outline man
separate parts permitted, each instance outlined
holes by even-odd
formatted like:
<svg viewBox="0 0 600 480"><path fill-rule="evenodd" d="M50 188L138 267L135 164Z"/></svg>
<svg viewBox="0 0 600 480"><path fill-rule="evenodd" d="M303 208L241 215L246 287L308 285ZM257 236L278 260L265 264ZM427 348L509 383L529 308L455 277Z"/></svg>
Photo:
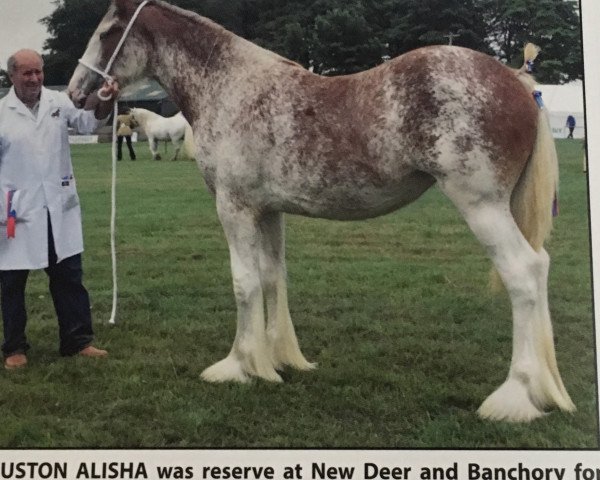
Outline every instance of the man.
<svg viewBox="0 0 600 480"><path fill-rule="evenodd" d="M88 294L82 283L81 253L83 249L80 209L72 167L68 139L68 127L72 127L82 133L92 133L112 111L112 101L100 101L96 95L91 95L83 109L77 109L65 94L43 88L43 60L37 52L30 50L20 50L8 59L8 73L13 86L7 95L0 102L0 297L4 331L4 342L2 346L5 368L12 369L23 367L27 364L26 352L29 348L26 337L25 287L29 270L44 268L49 278L49 287L59 322L60 351L62 355L79 355L89 357L104 357L108 353L91 345L93 337L90 307ZM112 97L118 94L118 84L105 84L102 91Z"/></svg>
<svg viewBox="0 0 600 480"><path fill-rule="evenodd" d="M122 160L122 147L123 139L125 138L131 161L136 160L136 156L132 144L131 135L132 137L133 130L137 125L131 114L127 113L123 113L117 116L118 129L117 132L117 159Z"/></svg>

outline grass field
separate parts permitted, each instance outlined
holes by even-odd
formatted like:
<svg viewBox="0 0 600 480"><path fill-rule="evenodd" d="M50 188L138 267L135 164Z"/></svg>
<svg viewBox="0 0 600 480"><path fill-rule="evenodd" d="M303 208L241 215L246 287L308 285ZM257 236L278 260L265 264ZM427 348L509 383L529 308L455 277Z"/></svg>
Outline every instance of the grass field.
<svg viewBox="0 0 600 480"><path fill-rule="evenodd" d="M228 354L235 332L235 313L227 246L211 199L193 162L151 162L146 145L138 145L138 162L122 161L118 167L118 219L119 305L117 326L108 325L112 295L109 241L110 145L73 146L73 157L84 216L86 285L92 298L97 344L111 351L108 361L58 357L57 326L43 271L32 274L28 288L30 364L24 371L0 373L0 401L3 413L0 447L359 447L394 448L449 447L488 448L598 448L586 177L581 170L582 148L580 141L558 141L561 167L561 210L548 249L552 257L549 292L560 370L578 411L574 414L555 413L525 426L482 421L474 413L485 397L501 384L507 373L511 355L511 324L509 303L505 295L493 296L486 287L490 262L449 201L434 187L421 200L393 214L368 221L343 223L287 216L287 241L290 308L304 356L320 365L315 372L284 371L285 384L215 385L200 381L200 371Z"/></svg>

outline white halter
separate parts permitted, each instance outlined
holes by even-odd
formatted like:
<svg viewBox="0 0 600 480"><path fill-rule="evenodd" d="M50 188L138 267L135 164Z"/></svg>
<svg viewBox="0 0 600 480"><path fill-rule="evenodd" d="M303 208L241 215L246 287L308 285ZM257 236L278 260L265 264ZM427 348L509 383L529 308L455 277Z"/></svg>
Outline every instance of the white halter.
<svg viewBox="0 0 600 480"><path fill-rule="evenodd" d="M111 220L110 224L111 234L111 249L112 267L113 289L113 296L111 316L109 321L110 325L115 323L118 293L117 286L116 247L115 237L116 225L116 156L116 139L118 108L118 103L116 97L114 100L112 132L112 171L111 194ZM79 58L79 63L103 77L109 84L114 82L114 78L108 75L114 61L124 42L134 22L142 8L147 4L149 0L144 0L138 7L131 18L122 36L106 66L103 71ZM108 101L112 98L101 95L100 90L96 93L100 99L104 101Z"/></svg>

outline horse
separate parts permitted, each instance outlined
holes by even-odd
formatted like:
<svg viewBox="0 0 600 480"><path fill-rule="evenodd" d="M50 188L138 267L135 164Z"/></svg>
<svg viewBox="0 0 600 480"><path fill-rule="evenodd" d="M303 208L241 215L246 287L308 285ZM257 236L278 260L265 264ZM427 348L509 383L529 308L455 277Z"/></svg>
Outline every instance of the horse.
<svg viewBox="0 0 600 480"><path fill-rule="evenodd" d="M237 315L237 329L229 355L203 371L201 377L208 382L248 382L254 377L281 383L278 371L286 366L306 371L316 368L301 352L288 307L284 230L284 213L338 220L361 220L389 213L415 200L435 184L450 199L487 252L510 297L513 321L513 351L507 378L482 404L477 412L485 419L528 422L555 408L570 412L576 409L565 388L557 366L547 290L549 255L543 247L552 225L551 205L558 185L557 155L545 110L539 108L533 96L534 80L522 69L517 71L482 53L455 46L430 46L411 51L366 71L334 77L322 77L293 62L233 34L211 20L159 0L151 0L140 11L112 65L111 73L124 86L142 77L154 77L174 100L193 129L197 164L215 200L217 212L228 243ZM81 62L69 82L68 91L73 101L84 100L99 84L99 75L84 64L104 68L140 2L136 0L113 0L90 39Z"/></svg>
<svg viewBox="0 0 600 480"><path fill-rule="evenodd" d="M164 117L149 110L141 108L131 108L130 113L137 124L141 127L148 138L148 144L154 160L161 160L161 157L157 150L159 140L171 140L175 149L174 155L171 160L175 161L184 140L188 123L184 117L180 112L171 117Z"/></svg>

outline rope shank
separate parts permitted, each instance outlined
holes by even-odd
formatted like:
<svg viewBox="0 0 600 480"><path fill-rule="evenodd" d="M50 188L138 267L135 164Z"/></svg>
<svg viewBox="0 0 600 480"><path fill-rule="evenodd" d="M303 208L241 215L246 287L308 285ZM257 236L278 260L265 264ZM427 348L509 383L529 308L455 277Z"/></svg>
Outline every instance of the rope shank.
<svg viewBox="0 0 600 480"><path fill-rule="evenodd" d="M117 133L118 100L115 97L113 107L112 140L112 166L111 189L111 210L110 225L112 273L113 288L113 292L111 316L109 320L109 324L115 324L118 299L117 272L116 243L116 185L117 147L116 145ZM78 59L79 63L103 77L109 84L115 81L113 77L108 74L135 20L143 7L147 4L149 0L144 0L138 7L131 18L122 36L104 70L102 70L82 59ZM104 101L109 101L111 97L102 96L101 89L97 92L98 98Z"/></svg>

